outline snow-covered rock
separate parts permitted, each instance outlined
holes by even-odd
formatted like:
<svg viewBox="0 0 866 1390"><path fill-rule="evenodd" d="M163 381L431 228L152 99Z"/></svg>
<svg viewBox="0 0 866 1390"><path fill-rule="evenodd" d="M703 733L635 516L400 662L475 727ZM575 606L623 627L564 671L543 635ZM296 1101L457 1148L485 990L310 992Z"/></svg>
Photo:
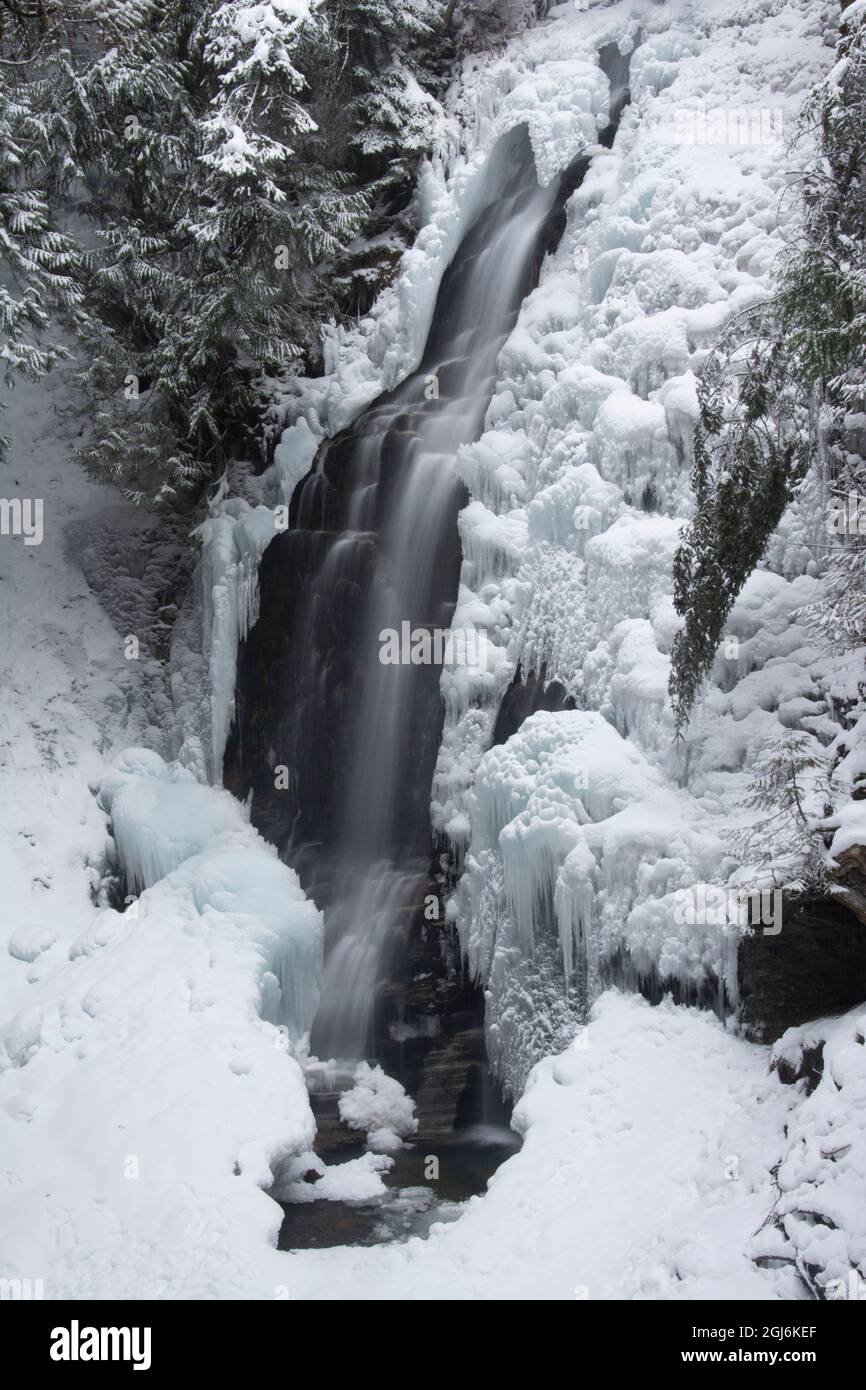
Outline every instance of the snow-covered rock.
<svg viewBox="0 0 866 1390"><path fill-rule="evenodd" d="M785 1152L776 1174L779 1194L771 1219L756 1237L753 1249L756 1259L793 1261L807 1284L820 1298L866 1301L866 1037L866 1011L860 1007L837 1019L826 1019L786 1031L772 1050L776 1066L786 1065L789 1073L799 1078L800 1102L792 1114L786 1137ZM805 1072L816 1067L821 1078L810 1087ZM811 1054L811 1068L803 1068L804 1054Z"/></svg>
<svg viewBox="0 0 866 1390"><path fill-rule="evenodd" d="M0 1122L9 1201L4 1216L4 1270L44 1270L48 1297L157 1295L187 1280L202 1295L226 1288L238 1263L275 1239L281 1210L265 1193L279 1160L310 1148L315 1128L302 1072L290 1045L310 1027L318 996L322 945L321 916L300 890L296 877L247 823L243 810L227 793L200 785L190 773L144 749L126 752L103 779L99 798L109 814L126 878L144 889L124 910L96 910L73 938L44 943L18 1011L4 1019L0 1033Z"/></svg>
<svg viewBox="0 0 866 1390"><path fill-rule="evenodd" d="M387 1075L379 1065L373 1067L363 1061L353 1073L353 1086L339 1097L338 1107L340 1118L350 1129L366 1132L368 1145L374 1150L389 1152L400 1148L403 1139L417 1132L418 1122L414 1114L415 1104L399 1081Z"/></svg>

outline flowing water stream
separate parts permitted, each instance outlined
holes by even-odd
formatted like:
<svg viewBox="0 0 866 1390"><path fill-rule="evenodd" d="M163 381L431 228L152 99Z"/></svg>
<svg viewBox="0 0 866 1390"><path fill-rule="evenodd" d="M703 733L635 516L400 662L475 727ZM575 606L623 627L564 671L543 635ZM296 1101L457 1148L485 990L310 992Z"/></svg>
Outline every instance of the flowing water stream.
<svg viewBox="0 0 866 1390"><path fill-rule="evenodd" d="M229 782L244 796L253 791L252 819L297 869L307 891L324 911L326 927L325 975L310 1047L319 1058L339 1059L338 1075L348 1077L359 1059L382 1057L388 1023L382 1011L412 924L417 923L431 880L430 792L443 718L438 662L381 661L384 635L448 630L456 601L460 562L457 517L466 495L454 468L458 448L479 438L495 383L497 359L529 291L537 282L541 261L562 234L565 201L590 164L582 155L558 182L540 189L526 129L521 127L499 140L487 171L488 203L465 235L442 281L423 358L417 371L366 410L353 426L321 447L312 471L294 492L289 531L270 544L260 568L260 616L240 656L236 720L226 757ZM609 145L626 92L627 60L616 54L607 73L619 85L612 122L600 140ZM290 787L275 793L272 769L278 763L289 767ZM508 1150L492 1144L488 1173Z"/></svg>
<svg viewBox="0 0 866 1390"><path fill-rule="evenodd" d="M453 466L458 446L478 437L495 382L495 363L527 290L539 230L556 191L539 189L528 144L524 139L507 148L507 191L488 208L465 240L446 287L447 330L439 314L434 337L421 368L368 417L356 464L364 480L352 502L349 532L334 543L338 546L363 547L370 532L377 533L376 569L366 594L360 634L366 669L349 743L346 778L337 808L333 850L338 869L329 914L329 948L312 1047L322 1056L342 1058L366 1057L371 1050L375 1002L382 977L388 970L394 922L422 900L429 855L429 777L419 778L419 730L441 667L379 660L384 634L449 629L455 596L449 568L439 561L453 551L456 517L464 496ZM380 517L375 515L387 448L395 430L401 433L400 485L383 500ZM405 794L421 782L422 798Z"/></svg>

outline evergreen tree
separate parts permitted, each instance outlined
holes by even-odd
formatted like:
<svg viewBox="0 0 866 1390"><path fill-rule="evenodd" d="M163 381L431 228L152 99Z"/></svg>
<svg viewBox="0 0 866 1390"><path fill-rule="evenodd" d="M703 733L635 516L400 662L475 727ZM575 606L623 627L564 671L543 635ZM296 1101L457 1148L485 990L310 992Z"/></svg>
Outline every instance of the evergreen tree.
<svg viewBox="0 0 866 1390"><path fill-rule="evenodd" d="M674 604L686 621L673 643L671 689L678 729L685 723L722 638L725 624L739 591L757 565L784 510L806 470L814 445L814 414L799 392L803 384L792 377L784 340L778 337L772 309L754 314L752 342L742 343L743 321L733 324L726 344L709 356L699 380L700 415L694 442L694 463L690 481L697 504L694 518L681 537L673 566Z"/></svg>
<svg viewBox="0 0 866 1390"><path fill-rule="evenodd" d="M0 204L6 261L25 276L18 297L7 292L0 311L7 362L33 371L49 365L35 341L57 306L85 344L80 382L94 413L93 436L81 456L96 476L114 478L136 497L199 487L239 451L253 449L260 422L262 382L288 361L319 352L321 321L341 312L346 294L345 266L384 187L402 181L430 140L433 103L420 86L422 40L433 32L437 1L317 0L42 0L33 7L0 0L0 55L9 63L9 82L0 99ZM95 228L75 246L54 229L51 209L71 209Z"/></svg>
<svg viewBox="0 0 866 1390"><path fill-rule="evenodd" d="M679 728L685 724L723 633L729 611L810 465L821 470L826 462L834 485L862 492L866 481L857 435L864 406L864 350L866 342L866 172L863 133L866 128L866 16L859 7L843 22L836 65L810 96L803 113L803 126L817 136L818 154L799 182L801 221L799 235L782 260L776 289L769 303L737 320L703 369L693 477L697 513L681 539L674 570L675 605L686 621L674 644L671 689ZM843 542L832 560L824 616L846 642L866 638L866 583L858 547Z"/></svg>
<svg viewBox="0 0 866 1390"><path fill-rule="evenodd" d="M745 827L732 832L729 837L733 851L740 862L759 872L770 869L785 886L797 885L801 890L815 892L825 891L829 878L828 842L833 837L825 832L825 823L832 814L833 788L829 757L813 736L786 729L781 736L763 750L754 762L752 779L741 804L742 811L757 813L757 818Z"/></svg>
<svg viewBox="0 0 866 1390"><path fill-rule="evenodd" d="M365 196L369 211L363 234L335 258L332 284L348 308L363 312L392 272L415 230L411 207L415 171L434 138L440 108L435 95L440 86L443 58L451 49L442 24L443 0L324 0L323 11L333 41L329 57L317 63L318 79L311 110L316 120L319 159L337 164Z"/></svg>
<svg viewBox="0 0 866 1390"><path fill-rule="evenodd" d="M426 89L436 83L425 60L429 57L429 41L439 25L441 6L433 0L337 0L328 9L339 53L346 64L349 98L344 109L348 144L375 168L380 168L383 155L391 162L391 174L405 174L420 154L429 146L437 107Z"/></svg>
<svg viewBox="0 0 866 1390"><path fill-rule="evenodd" d="M5 272L0 288L0 348L5 384L12 387L18 374L34 380L46 372L58 358L68 354L56 336L45 338L55 317L80 318L82 298L80 258L73 243L54 223L45 184L50 154L50 129L31 88L20 81L21 54L33 55L42 30L34 10L5 3L0 6L0 154L0 256ZM0 459L5 453L9 442L0 436Z"/></svg>
<svg viewBox="0 0 866 1390"><path fill-rule="evenodd" d="M82 383L91 398L103 397L94 440L82 454L86 465L98 475L115 474L133 491L152 491L155 472L164 475L161 491L193 486L222 469L233 450L251 447L259 406L259 374L301 354L310 344L327 303L317 286L316 270L356 233L366 207L363 198L340 189L341 179L297 152L316 124L299 99L307 83L295 63L302 41L328 44L327 29L305 6L227 4L177 10L173 27L174 49L166 66L174 87L166 92L170 121L141 102L128 132L137 166L132 190L124 151L118 149L109 162L108 189L99 189L99 210L117 203L121 216L109 219L100 234L102 247L90 287L98 318ZM121 112L115 107L108 128L116 127Z"/></svg>

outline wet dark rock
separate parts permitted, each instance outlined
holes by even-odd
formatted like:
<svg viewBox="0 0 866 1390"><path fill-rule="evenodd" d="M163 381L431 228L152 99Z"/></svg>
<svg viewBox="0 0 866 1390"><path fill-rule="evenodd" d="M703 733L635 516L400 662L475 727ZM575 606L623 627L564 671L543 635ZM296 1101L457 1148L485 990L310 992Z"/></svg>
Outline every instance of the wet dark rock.
<svg viewBox="0 0 866 1390"><path fill-rule="evenodd" d="M409 923L402 950L396 952L392 975L383 994L382 1028L375 1055L387 1073L397 1077L415 1101L420 1123L418 1142L423 1145L451 1140L462 1130L481 1121L507 1127L511 1112L488 1073L483 1023L483 994L465 971L456 934L444 923L426 921L421 911ZM437 893L437 884L431 880L430 894Z"/></svg>
<svg viewBox="0 0 866 1390"><path fill-rule="evenodd" d="M833 897L784 897L782 901L782 926L778 936L766 935L759 930L741 939L738 955L739 1010L746 1036L758 1042L772 1042L787 1029L824 1016L841 1014L866 999L866 926L851 909Z"/></svg>
<svg viewBox="0 0 866 1390"><path fill-rule="evenodd" d="M494 727L492 742L494 746L501 745L519 729L526 718L539 711L555 712L575 709L575 702L559 681L547 681L544 666L538 674L528 673L525 677L519 667L500 705Z"/></svg>
<svg viewBox="0 0 866 1390"><path fill-rule="evenodd" d="M859 919L866 926L866 846L854 845L837 855L837 866L834 875L838 897ZM852 799L862 799L861 788L856 785L852 794Z"/></svg>
<svg viewBox="0 0 866 1390"><path fill-rule="evenodd" d="M824 1064L824 1041L803 1049L796 1065L784 1056L775 1060L774 1068L783 1084L794 1084L802 1079L806 1082L806 1094L812 1094L823 1076Z"/></svg>

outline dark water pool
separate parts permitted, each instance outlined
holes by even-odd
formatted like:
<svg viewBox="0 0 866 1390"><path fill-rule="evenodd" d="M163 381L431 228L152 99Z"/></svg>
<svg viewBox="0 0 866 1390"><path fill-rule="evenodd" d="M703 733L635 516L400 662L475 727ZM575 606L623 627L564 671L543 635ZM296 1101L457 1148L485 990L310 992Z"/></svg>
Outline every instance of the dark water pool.
<svg viewBox="0 0 866 1390"><path fill-rule="evenodd" d="M407 1145L395 1155L391 1171L383 1176L388 1193L363 1204L324 1200L283 1204L284 1216L277 1247L285 1251L350 1245L367 1246L427 1235L433 1223L458 1219L468 1198L483 1193L493 1172L519 1149L519 1139L510 1131L479 1126L444 1143ZM340 1145L339 1149L318 1151L325 1164L340 1163L362 1156L366 1151L363 1145Z"/></svg>

